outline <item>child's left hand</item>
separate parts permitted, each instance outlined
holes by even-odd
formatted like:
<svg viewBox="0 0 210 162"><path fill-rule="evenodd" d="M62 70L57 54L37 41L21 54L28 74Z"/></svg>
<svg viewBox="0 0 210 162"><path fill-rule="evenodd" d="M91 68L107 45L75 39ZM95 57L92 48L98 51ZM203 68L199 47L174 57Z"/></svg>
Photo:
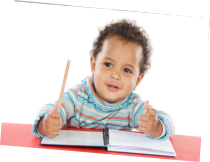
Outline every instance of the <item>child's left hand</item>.
<svg viewBox="0 0 210 162"><path fill-rule="evenodd" d="M137 125L139 126L139 130L142 132L151 136L154 138L159 137L162 133L162 125L158 119L156 114L156 110L152 108L149 108L149 101L146 101L144 104L145 113L138 116L139 121L138 119Z"/></svg>

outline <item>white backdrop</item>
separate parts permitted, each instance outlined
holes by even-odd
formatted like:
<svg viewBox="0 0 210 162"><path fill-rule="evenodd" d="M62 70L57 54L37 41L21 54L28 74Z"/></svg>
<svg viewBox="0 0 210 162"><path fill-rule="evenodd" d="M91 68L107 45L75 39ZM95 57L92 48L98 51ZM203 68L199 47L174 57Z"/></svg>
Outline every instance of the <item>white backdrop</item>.
<svg viewBox="0 0 210 162"><path fill-rule="evenodd" d="M0 122L32 124L36 114L40 107L49 102L56 100L59 96L67 59L71 59L71 63L66 85L66 89L71 87L72 85L80 83L81 79L91 74L89 60L89 53L92 47L92 43L98 34L97 28L103 26L112 20L117 20L123 18L128 18L136 21L138 25L142 26L150 36L154 52L152 58L152 66L140 85L137 89L137 93L141 95L142 99L147 100L157 109L167 112L174 120L176 128L175 133L181 135L202 136L201 161L208 157L205 151L209 143L208 137L210 134L208 130L208 115L210 106L208 100L210 88L208 84L210 80L208 69L210 69L209 60L209 41L208 37L209 27L209 20L207 16L203 18L155 14L121 11L96 9L64 6L26 3L10 1L5 5L6 9L1 5L1 19L0 34L0 72L1 76L0 85L0 95L1 105ZM1 150L8 154L12 147L0 146ZM39 149L32 149L18 148L19 152L37 150ZM82 153L76 153L88 157L92 155ZM54 151L44 150L48 154L52 154ZM110 158L108 155L101 155L99 158L103 156ZM142 158L146 162L149 158ZM76 154L70 156L76 156Z"/></svg>

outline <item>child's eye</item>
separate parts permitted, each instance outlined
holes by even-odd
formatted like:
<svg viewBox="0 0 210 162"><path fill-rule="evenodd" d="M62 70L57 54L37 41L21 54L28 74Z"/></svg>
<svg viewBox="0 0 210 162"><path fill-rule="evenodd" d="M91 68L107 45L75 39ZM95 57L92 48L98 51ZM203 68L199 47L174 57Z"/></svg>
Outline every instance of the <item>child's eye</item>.
<svg viewBox="0 0 210 162"><path fill-rule="evenodd" d="M126 69L123 70L127 73L131 73L131 71L130 70L126 68Z"/></svg>
<svg viewBox="0 0 210 162"><path fill-rule="evenodd" d="M113 66L109 63L105 63L105 66L109 67Z"/></svg>

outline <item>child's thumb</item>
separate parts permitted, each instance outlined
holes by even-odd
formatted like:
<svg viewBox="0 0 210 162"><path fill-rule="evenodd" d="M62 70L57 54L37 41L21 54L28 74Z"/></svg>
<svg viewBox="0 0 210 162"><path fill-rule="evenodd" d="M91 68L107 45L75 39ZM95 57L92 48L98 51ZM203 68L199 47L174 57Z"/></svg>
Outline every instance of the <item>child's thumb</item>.
<svg viewBox="0 0 210 162"><path fill-rule="evenodd" d="M57 112L57 103L53 109L53 112Z"/></svg>
<svg viewBox="0 0 210 162"><path fill-rule="evenodd" d="M60 114L57 110L57 104L56 104L52 111L51 117L56 118L60 118Z"/></svg>
<svg viewBox="0 0 210 162"><path fill-rule="evenodd" d="M149 101L147 100L144 104L144 111L145 109L144 113L147 114L149 109Z"/></svg>

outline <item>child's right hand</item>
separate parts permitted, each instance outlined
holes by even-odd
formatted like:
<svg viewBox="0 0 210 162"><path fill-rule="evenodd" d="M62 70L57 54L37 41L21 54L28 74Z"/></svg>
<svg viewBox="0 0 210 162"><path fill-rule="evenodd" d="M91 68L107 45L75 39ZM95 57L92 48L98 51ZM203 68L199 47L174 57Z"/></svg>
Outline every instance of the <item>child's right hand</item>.
<svg viewBox="0 0 210 162"><path fill-rule="evenodd" d="M46 136L51 137L58 136L61 128L60 127L61 123L60 118L60 116L61 118L60 113L57 112L57 104L56 104L53 110L53 111L47 113L44 118L43 121L43 130Z"/></svg>

